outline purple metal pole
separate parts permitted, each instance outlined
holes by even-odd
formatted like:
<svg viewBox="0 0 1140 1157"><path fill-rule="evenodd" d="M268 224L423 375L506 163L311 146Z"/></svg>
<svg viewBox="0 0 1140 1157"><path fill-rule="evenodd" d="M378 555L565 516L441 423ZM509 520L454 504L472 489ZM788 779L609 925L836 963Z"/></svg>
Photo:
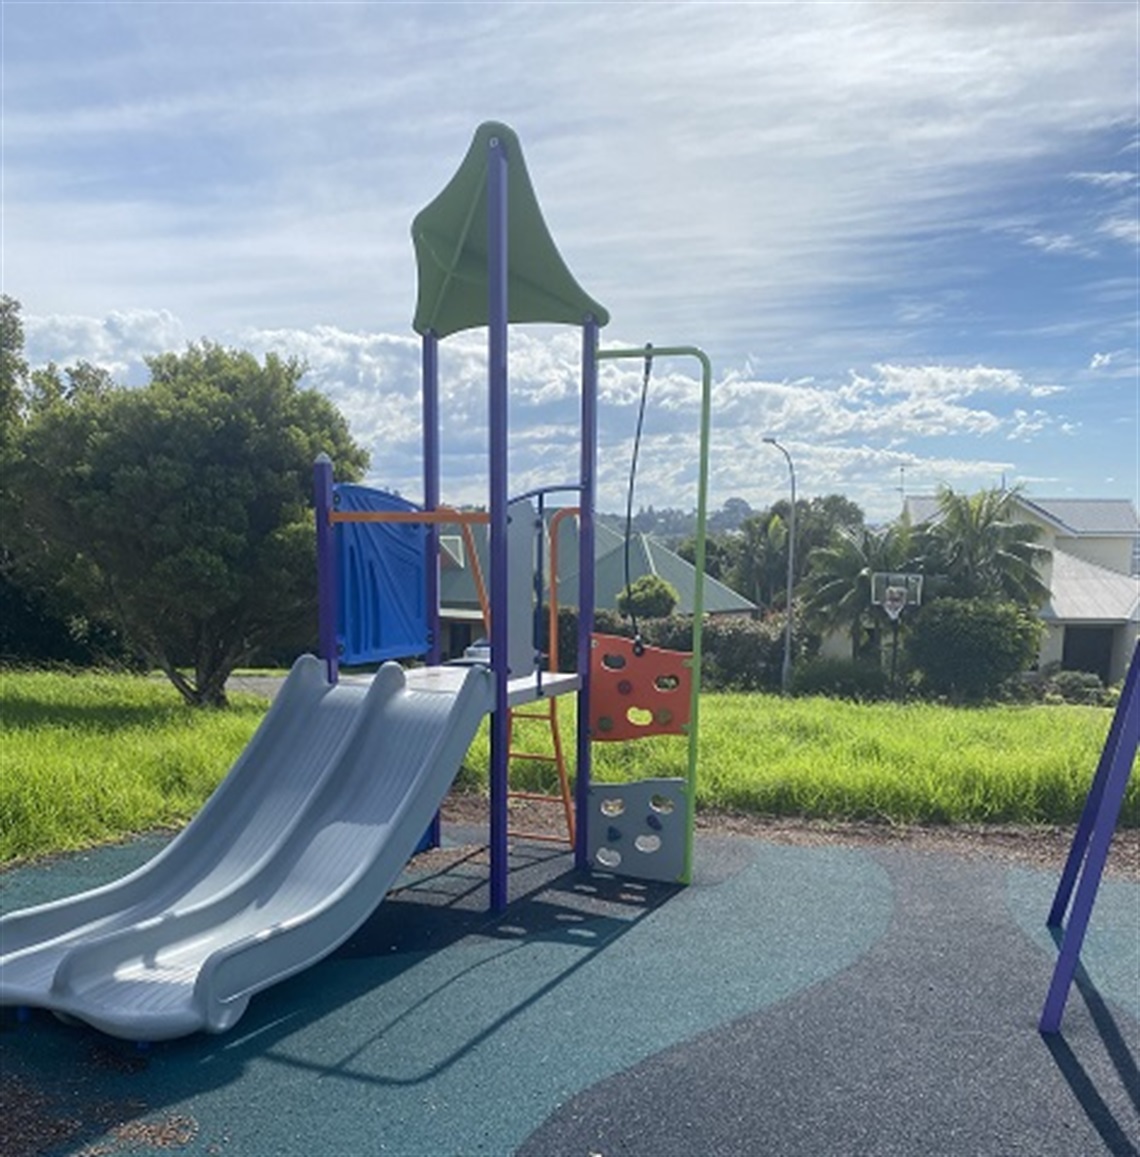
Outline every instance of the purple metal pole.
<svg viewBox="0 0 1140 1157"><path fill-rule="evenodd" d="M581 450L579 516L579 571L577 668L579 679L577 718L575 797L576 813L575 865L581 871L589 866L588 849L589 793L591 769L590 708L590 664L595 596L595 546L594 513L596 490L597 426L597 349L599 329L596 319L591 316L584 321L582 337Z"/></svg>
<svg viewBox="0 0 1140 1157"><path fill-rule="evenodd" d="M492 912L504 911L509 900L507 817L509 731L507 692L508 678L508 571L507 548L508 501L508 411L507 407L508 359L508 201L507 171L508 161L502 140L493 136L489 142L487 198L488 210L488 368L490 452L489 470L491 658L495 684L495 709L490 720L490 897Z"/></svg>
<svg viewBox="0 0 1140 1157"><path fill-rule="evenodd" d="M1054 1033L1059 1030L1065 1006L1097 894L1121 807L1140 741L1140 696L1137 685L1138 654L1134 654L1128 677L1106 745L1107 766L1095 815L1091 821L1087 855L1084 861L1067 925L1039 1024L1041 1033ZM1059 889L1051 920L1061 898ZM1095 783L1090 795L1090 803L1096 791ZM1078 851L1075 838L1073 852Z"/></svg>
<svg viewBox="0 0 1140 1157"><path fill-rule="evenodd" d="M1137 680L1140 675L1140 647L1134 652L1122 691L1086 801L1046 922L1049 927L1061 927L1083 862L1089 841L1101 810L1111 765L1120 742L1127 704L1136 691Z"/></svg>
<svg viewBox="0 0 1140 1157"><path fill-rule="evenodd" d="M440 498L440 432L439 409L438 334L429 330L422 338L422 433L425 512L438 510ZM439 666L442 658L442 634L440 618L439 571L439 523L427 523L425 540L426 564L426 618L429 635L428 665ZM441 816L438 809L428 828L427 839L430 847L439 847L442 841Z"/></svg>
<svg viewBox="0 0 1140 1157"><path fill-rule="evenodd" d="M333 510L333 464L328 455L322 452L314 461L314 497L317 557L318 611L318 645L319 657L325 660L329 683L336 684L338 677L338 663L335 546L334 528L329 518Z"/></svg>
<svg viewBox="0 0 1140 1157"><path fill-rule="evenodd" d="M433 330L423 334L422 349L422 405L424 472L424 511L437 511L440 500L440 430L439 407L438 336ZM426 537L426 564L427 586L426 595L427 623L430 634L430 645L427 657L428 664L435 666L441 662L442 646L439 600L439 527L437 523L428 523Z"/></svg>

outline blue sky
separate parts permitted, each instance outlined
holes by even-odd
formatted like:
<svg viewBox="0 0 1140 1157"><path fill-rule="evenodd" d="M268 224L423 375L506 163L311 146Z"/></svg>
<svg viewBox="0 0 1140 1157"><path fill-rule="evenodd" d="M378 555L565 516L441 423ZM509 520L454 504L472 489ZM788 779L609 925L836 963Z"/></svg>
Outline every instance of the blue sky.
<svg viewBox="0 0 1140 1157"><path fill-rule="evenodd" d="M846 493L878 520L898 513L900 483L909 494L1022 482L1031 496L1137 497L1140 10L1134 2L946 3L57 3L2 3L2 290L22 301L30 360L96 360L130 383L146 380L142 357L198 339L301 356L373 453L372 480L419 496L418 342L409 325L416 295L410 220L450 179L481 120L505 120L518 132L549 227L581 285L611 310L607 344L699 344L715 366L711 504L736 495L760 508L787 494L786 464L761 438L776 435L794 456L801 494ZM525 327L512 335L512 490L575 475L577 334ZM658 365L636 491L639 504L695 506L699 390L685 363ZM444 344L444 496L453 503L485 499L486 428L482 335L471 333ZM636 411L637 367L607 363L602 374L600 506L621 509Z"/></svg>

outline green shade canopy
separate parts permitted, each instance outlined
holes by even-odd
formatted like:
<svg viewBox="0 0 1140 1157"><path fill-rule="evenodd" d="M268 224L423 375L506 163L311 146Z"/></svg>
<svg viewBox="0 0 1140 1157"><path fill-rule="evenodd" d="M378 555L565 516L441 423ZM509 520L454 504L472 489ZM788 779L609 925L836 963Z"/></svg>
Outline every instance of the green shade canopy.
<svg viewBox="0 0 1140 1157"><path fill-rule="evenodd" d="M581 325L589 314L603 327L610 318L607 310L582 290L562 259L543 218L515 132L503 123L487 122L479 126L467 154L450 183L412 221L412 235L418 270L418 296L413 326L420 335L431 331L441 338L463 330L488 325L488 254L487 197L488 153L493 139L500 141L508 161L508 323L530 322Z"/></svg>

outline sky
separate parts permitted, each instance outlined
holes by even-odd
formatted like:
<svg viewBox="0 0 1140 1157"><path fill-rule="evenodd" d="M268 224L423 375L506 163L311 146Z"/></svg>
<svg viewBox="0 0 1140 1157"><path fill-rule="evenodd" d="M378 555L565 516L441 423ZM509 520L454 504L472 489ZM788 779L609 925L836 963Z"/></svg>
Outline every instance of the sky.
<svg viewBox="0 0 1140 1157"><path fill-rule="evenodd" d="M800 496L842 492L879 522L896 516L905 495L1021 484L1030 497L1139 498L1140 5L1129 2L621 3L54 2L3 0L0 90L0 290L22 302L28 360L101 363L128 385L147 381L145 357L199 340L305 359L307 384L329 395L372 454L369 481L420 498L419 339L410 327L417 287L409 224L454 174L480 122L503 120L517 132L549 230L580 285L611 312L603 346L699 345L713 362L710 509L735 496L760 509L788 495L788 464L766 435L789 451ZM579 333L529 325L511 331L510 490L569 483L577 477ZM661 359L654 365L633 505L696 507L700 389L693 361ZM443 499L454 504L487 500L486 333L472 330L442 343ZM599 378L599 509L624 510L640 380L638 363L606 362Z"/></svg>

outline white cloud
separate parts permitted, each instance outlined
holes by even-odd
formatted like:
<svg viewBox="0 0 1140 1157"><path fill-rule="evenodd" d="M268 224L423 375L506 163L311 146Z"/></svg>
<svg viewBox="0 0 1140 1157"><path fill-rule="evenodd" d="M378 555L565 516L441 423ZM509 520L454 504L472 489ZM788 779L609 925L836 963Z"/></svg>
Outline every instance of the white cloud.
<svg viewBox="0 0 1140 1157"><path fill-rule="evenodd" d="M1104 219L1097 228L1098 233L1113 240L1134 246L1140 245L1140 222L1134 212L1130 214L1124 213Z"/></svg>
<svg viewBox="0 0 1140 1157"><path fill-rule="evenodd" d="M1071 180L1107 190L1115 190L1124 188L1137 182L1137 173L1133 171L1108 171L1104 172L1074 172L1069 175Z"/></svg>
<svg viewBox="0 0 1140 1157"><path fill-rule="evenodd" d="M145 357L180 348L185 344L185 332L180 320L166 310L133 309L112 312L102 319L75 315L24 316L26 354L32 367L53 361L62 366L82 360L103 367L122 380L140 380L146 373L143 361Z"/></svg>

